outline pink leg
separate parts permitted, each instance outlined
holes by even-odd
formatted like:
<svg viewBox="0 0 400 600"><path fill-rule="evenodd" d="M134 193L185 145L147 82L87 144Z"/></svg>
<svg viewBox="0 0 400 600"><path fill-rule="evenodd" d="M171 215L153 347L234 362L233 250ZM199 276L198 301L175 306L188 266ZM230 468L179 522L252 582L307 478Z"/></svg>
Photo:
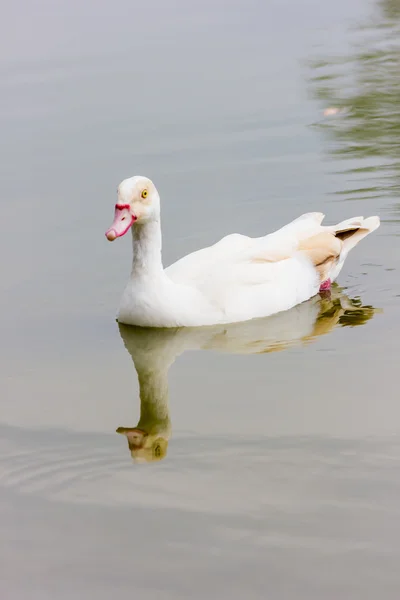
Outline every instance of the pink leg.
<svg viewBox="0 0 400 600"><path fill-rule="evenodd" d="M328 279L321 283L319 290L320 291L326 291L331 289L331 285L332 285L331 279L328 278Z"/></svg>

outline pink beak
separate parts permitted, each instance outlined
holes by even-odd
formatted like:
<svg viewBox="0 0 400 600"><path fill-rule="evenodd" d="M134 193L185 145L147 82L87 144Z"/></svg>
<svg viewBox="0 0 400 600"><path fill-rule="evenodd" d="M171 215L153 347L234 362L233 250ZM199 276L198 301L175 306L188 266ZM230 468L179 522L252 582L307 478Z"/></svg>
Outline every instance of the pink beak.
<svg viewBox="0 0 400 600"><path fill-rule="evenodd" d="M131 214L129 205L118 205L118 203L115 207L115 211L114 220L110 228L106 231L105 235L109 241L114 241L118 237L125 235L126 233L137 219L134 215Z"/></svg>

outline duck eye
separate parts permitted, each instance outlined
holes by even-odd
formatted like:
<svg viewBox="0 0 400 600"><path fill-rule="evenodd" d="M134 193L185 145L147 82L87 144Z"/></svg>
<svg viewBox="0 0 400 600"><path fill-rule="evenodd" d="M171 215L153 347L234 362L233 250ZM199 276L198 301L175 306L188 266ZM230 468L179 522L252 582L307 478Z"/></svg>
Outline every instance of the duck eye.
<svg viewBox="0 0 400 600"><path fill-rule="evenodd" d="M141 197L145 199L146 197L147 199L148 194L148 190L146 189L144 189L141 194Z"/></svg>

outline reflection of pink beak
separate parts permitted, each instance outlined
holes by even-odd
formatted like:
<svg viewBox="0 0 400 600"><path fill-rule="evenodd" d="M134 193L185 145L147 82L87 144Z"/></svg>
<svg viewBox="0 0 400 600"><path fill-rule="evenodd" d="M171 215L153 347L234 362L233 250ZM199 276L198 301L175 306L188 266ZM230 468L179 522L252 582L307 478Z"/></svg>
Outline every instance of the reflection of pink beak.
<svg viewBox="0 0 400 600"><path fill-rule="evenodd" d="M117 204L115 207L115 211L114 220L110 228L106 231L105 235L109 241L112 241L119 237L123 236L130 228L137 219L138 218L131 214L129 204L119 205Z"/></svg>

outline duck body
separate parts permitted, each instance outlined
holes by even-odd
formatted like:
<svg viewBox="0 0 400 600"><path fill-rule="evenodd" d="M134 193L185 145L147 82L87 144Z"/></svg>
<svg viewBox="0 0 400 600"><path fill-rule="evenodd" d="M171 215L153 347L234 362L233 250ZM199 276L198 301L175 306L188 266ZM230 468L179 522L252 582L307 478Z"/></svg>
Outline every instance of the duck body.
<svg viewBox="0 0 400 600"><path fill-rule="evenodd" d="M342 267L349 250L364 237L379 226L379 217L349 219L335 226L322 226L323 213L307 213L277 231L260 238L252 238L238 234L228 235L215 244L187 255L164 270L161 259L161 236L159 195L154 185L148 178L135 177L122 181L119 187L114 223L105 234L110 241L126 233L126 224L133 232L133 261L131 275L124 291L118 313L119 323L147 327L192 327L240 322L267 316L287 310L317 294L321 286L336 279Z"/></svg>

